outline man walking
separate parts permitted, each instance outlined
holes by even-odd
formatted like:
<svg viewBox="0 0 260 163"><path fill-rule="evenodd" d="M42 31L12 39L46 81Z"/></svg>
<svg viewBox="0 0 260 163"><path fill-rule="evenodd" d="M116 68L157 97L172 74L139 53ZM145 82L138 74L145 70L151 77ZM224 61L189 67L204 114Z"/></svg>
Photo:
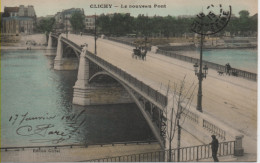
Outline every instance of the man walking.
<svg viewBox="0 0 260 163"><path fill-rule="evenodd" d="M217 158L218 144L219 144L218 139L217 140L215 135L210 136L212 137L212 142L209 144L211 144L212 152L212 156L214 160L214 162L219 162L218 158Z"/></svg>

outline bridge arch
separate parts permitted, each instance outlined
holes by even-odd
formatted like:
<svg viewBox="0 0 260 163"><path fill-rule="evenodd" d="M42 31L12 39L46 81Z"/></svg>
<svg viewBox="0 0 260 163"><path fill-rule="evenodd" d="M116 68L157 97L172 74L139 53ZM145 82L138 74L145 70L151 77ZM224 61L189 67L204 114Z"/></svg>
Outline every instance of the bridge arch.
<svg viewBox="0 0 260 163"><path fill-rule="evenodd" d="M131 95L129 91L130 90L125 88L128 87L120 80L116 78L111 74L105 71L100 71L96 73L90 77L89 82L89 83L99 76L102 75L106 75L112 78L116 81L121 85L122 85L127 92Z"/></svg>
<svg viewBox="0 0 260 163"><path fill-rule="evenodd" d="M144 98L145 97L139 96L133 91L125 84L120 80L115 77L111 74L103 70L96 73L89 78L89 83L99 76L101 75L105 75L110 77L119 83L123 87L133 100L134 102L138 107L142 114L146 120L152 131L155 137L158 141L162 149L166 148L165 147L165 141L163 137L162 136L162 132L161 125L157 126L156 124L155 126L155 119L154 115L156 114L151 114L151 112L157 113L156 112L156 110L159 111L161 110L159 109L155 109L155 107L153 104L149 103L149 101ZM157 117L158 123L162 123L159 121L161 121L159 117L161 116L159 112ZM147 105L147 104L149 104L148 108ZM148 111L146 110L149 109ZM152 115L152 119L151 117Z"/></svg>
<svg viewBox="0 0 260 163"><path fill-rule="evenodd" d="M77 58L75 57L79 58L80 57L78 52L72 47L69 45L65 43L66 44L64 49L63 56L65 58Z"/></svg>

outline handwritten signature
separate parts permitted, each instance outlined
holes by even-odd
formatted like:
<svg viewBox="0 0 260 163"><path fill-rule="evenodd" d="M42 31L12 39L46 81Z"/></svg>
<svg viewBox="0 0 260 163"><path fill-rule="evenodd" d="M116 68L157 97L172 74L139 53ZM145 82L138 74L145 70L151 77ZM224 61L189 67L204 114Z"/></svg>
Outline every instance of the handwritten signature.
<svg viewBox="0 0 260 163"><path fill-rule="evenodd" d="M68 127L63 130L59 130L55 129L55 125L51 123L45 123L37 125L34 126L29 124L23 125L24 122L29 121L42 120L44 121L54 119L58 117L57 115L49 116L41 116L29 117L28 112L24 114L20 115L17 114L10 116L9 120L12 124L13 126L17 121L19 126L16 130L16 134L20 136L24 136L28 137L33 136L39 136L44 138L29 140L33 143L41 143L50 142L54 144L57 144L66 140L71 139L74 134L75 136L75 133L80 133L80 127L85 123L86 119L83 119L77 126L79 119L79 118L85 111L86 110L82 110L79 114L72 114L67 116L63 116L58 120L62 121L69 122ZM51 137L55 137L54 139Z"/></svg>

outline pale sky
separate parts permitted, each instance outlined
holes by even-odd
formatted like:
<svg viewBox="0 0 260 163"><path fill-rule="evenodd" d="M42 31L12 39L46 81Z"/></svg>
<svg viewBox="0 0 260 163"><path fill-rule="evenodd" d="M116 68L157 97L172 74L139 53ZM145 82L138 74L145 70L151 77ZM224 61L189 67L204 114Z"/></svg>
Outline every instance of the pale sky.
<svg viewBox="0 0 260 163"><path fill-rule="evenodd" d="M174 16L183 15L193 15L197 14L202 11L206 10L208 5L213 4L216 8L220 3L224 7L231 5L233 14L238 15L238 12L242 10L248 10L251 16L258 12L258 4L257 0L1 0L1 11L2 13L5 6L12 7L22 5L33 5L35 9L37 16L53 15L59 11L62 11L63 9L76 8L83 8L85 12L85 15L91 15L95 14L120 12L125 13L131 13L131 15L136 16L139 14L144 14L149 16L158 15L163 16L170 15ZM112 4L112 8L99 8L99 9L89 7L94 4ZM153 7L146 9L137 9L129 8L129 5L150 5ZM154 4L162 5L166 5L166 8L154 8ZM127 5L127 8L121 8L121 5Z"/></svg>

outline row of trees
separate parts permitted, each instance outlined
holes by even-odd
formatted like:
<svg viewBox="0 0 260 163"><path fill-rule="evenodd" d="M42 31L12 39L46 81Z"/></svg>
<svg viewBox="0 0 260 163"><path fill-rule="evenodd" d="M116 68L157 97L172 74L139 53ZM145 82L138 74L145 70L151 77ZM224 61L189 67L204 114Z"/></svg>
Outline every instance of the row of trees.
<svg viewBox="0 0 260 163"><path fill-rule="evenodd" d="M158 16L149 17L144 15L138 15L138 17L134 17L129 14L116 13L112 15L107 15L103 14L97 17L97 26L98 32L107 35L113 35L122 36L128 34L132 34L150 36L161 35L167 37L174 36L176 37L181 36L185 33L192 33L190 29L195 17L183 18L179 18L171 16L162 17ZM231 17L230 21L225 29L221 31L221 35L225 32L230 32L231 35L249 36L257 32L257 15L249 16L249 12L245 10L239 11L239 17ZM76 12L71 15L70 22L74 32L84 32L85 25L84 20L84 16L80 12ZM37 26L38 32L45 32L49 33L50 31L54 30L55 26L55 18L47 18L41 20Z"/></svg>
<svg viewBox="0 0 260 163"><path fill-rule="evenodd" d="M149 17L144 15L138 15L138 17L134 17L129 14L124 14L116 13L112 15L107 15L103 14L99 16L97 20L97 24L99 32L105 34L110 35L108 34L117 35L124 35L133 33L139 35L162 35L166 37L173 36L180 36L186 33L191 33L190 27L192 23L196 17L180 18L169 16L164 17L158 16ZM225 32L229 32L233 35L250 35L253 33L257 32L257 15L249 17L249 11L243 10L239 12L240 17L232 17L227 27L223 30L221 34Z"/></svg>

